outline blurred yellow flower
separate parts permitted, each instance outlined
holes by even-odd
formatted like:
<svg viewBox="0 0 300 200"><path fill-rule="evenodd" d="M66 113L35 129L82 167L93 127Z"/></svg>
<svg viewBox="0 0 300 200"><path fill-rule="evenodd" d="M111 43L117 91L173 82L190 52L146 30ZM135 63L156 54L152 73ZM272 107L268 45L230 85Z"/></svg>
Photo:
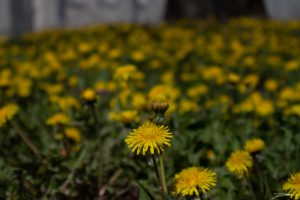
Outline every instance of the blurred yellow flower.
<svg viewBox="0 0 300 200"><path fill-rule="evenodd" d="M146 96L142 93L134 93L132 96L132 105L134 109L141 110L145 109L147 105L146 100Z"/></svg>
<svg viewBox="0 0 300 200"><path fill-rule="evenodd" d="M111 92L115 90L116 88L116 83L112 81L108 82L107 82L100 81L96 83L94 87L97 91L106 91Z"/></svg>
<svg viewBox="0 0 300 200"><path fill-rule="evenodd" d="M31 79L26 78L22 77L17 77L11 82L13 83L12 86L13 86L10 91L12 96L12 94L15 94L21 97L26 97L30 95L31 93L32 83Z"/></svg>
<svg viewBox="0 0 300 200"><path fill-rule="evenodd" d="M299 63L295 60L290 60L292 61L288 61L285 66L286 70L289 71L297 70L299 67Z"/></svg>
<svg viewBox="0 0 300 200"><path fill-rule="evenodd" d="M95 101L97 96L96 97L96 92L92 89L88 88L86 89L82 92L81 97L87 102L93 102Z"/></svg>
<svg viewBox="0 0 300 200"><path fill-rule="evenodd" d="M56 125L63 124L68 124L70 121L69 117L64 113L57 113L53 115L47 119L46 124L49 125L54 125L52 126Z"/></svg>
<svg viewBox="0 0 300 200"><path fill-rule="evenodd" d="M133 122L137 122L139 121L138 112L135 110L123 110L125 111L117 112L109 112L108 119L109 117L109 120L121 122L125 124L129 124Z"/></svg>
<svg viewBox="0 0 300 200"><path fill-rule="evenodd" d="M188 87L187 94L189 97L194 99L197 100L202 96L206 94L208 91L208 87L204 84L198 84L200 85L193 86L189 88Z"/></svg>
<svg viewBox="0 0 300 200"><path fill-rule="evenodd" d="M294 198L292 199L296 200L300 199L300 172L298 172L296 173L291 175L289 179L283 184L283 190L287 191L291 198Z"/></svg>
<svg viewBox="0 0 300 200"><path fill-rule="evenodd" d="M72 96L65 96L61 97L55 96L50 96L49 98L51 102L52 102L59 105L60 108L65 111L66 110L70 109L71 108L79 108L80 106L79 101L78 103L77 99Z"/></svg>
<svg viewBox="0 0 300 200"><path fill-rule="evenodd" d="M173 134L169 131L168 127L160 125L157 125L151 122L146 121L148 122L143 123L141 126L136 129L133 129L129 134L125 140L130 149L138 155L142 152L144 156L149 149L150 154L154 155L156 150L157 154L161 154L164 150L164 146L171 146L170 143L171 138L173 138Z"/></svg>
<svg viewBox="0 0 300 200"><path fill-rule="evenodd" d="M78 83L78 77L76 76L71 76L68 80L68 85L72 87L77 85Z"/></svg>
<svg viewBox="0 0 300 200"><path fill-rule="evenodd" d="M256 113L261 116L266 116L271 115L274 111L274 107L272 102L268 100L263 100L259 102L256 106Z"/></svg>
<svg viewBox="0 0 300 200"><path fill-rule="evenodd" d="M12 74L11 70L7 69L3 69L0 73L0 87L8 87L11 83L12 82L11 79Z"/></svg>
<svg viewBox="0 0 300 200"><path fill-rule="evenodd" d="M264 149L265 145L264 141L258 138L253 138L253 139L246 141L245 146L244 144L244 148L247 152L251 153L255 153L260 151Z"/></svg>
<svg viewBox="0 0 300 200"><path fill-rule="evenodd" d="M242 81L243 83L244 84L248 87L254 88L258 83L259 79L258 75L256 74L250 74L245 77L244 78Z"/></svg>
<svg viewBox="0 0 300 200"><path fill-rule="evenodd" d="M284 110L284 114L289 115L296 115L300 116L300 104L295 104L297 105L293 105L289 107Z"/></svg>
<svg viewBox="0 0 300 200"><path fill-rule="evenodd" d="M174 180L174 191L176 195L187 196L200 196L200 194L203 194L210 190L210 189L216 185L217 181L216 177L216 173L208 169L200 167L189 167L176 174Z"/></svg>
<svg viewBox="0 0 300 200"><path fill-rule="evenodd" d="M19 108L17 104L13 103L10 103L6 105L1 108L0 109L0 127L1 127L8 121L12 119L15 114L19 111Z"/></svg>
<svg viewBox="0 0 300 200"><path fill-rule="evenodd" d="M77 143L79 143L81 140L81 138L79 130L76 128L66 128L65 131L65 136L70 139Z"/></svg>
<svg viewBox="0 0 300 200"><path fill-rule="evenodd" d="M80 44L79 42L78 49L81 53L86 53L90 51L91 51L92 47L93 46L89 43L85 42L81 42Z"/></svg>
<svg viewBox="0 0 300 200"><path fill-rule="evenodd" d="M45 83L40 85L41 89L45 90L49 96L53 95L57 95L63 91L64 90L64 86L63 85L59 83L53 84L52 84Z"/></svg>
<svg viewBox="0 0 300 200"><path fill-rule="evenodd" d="M183 100L181 100L179 104L179 113L183 114L189 112L198 112L200 110L200 106L194 101L185 99Z"/></svg>
<svg viewBox="0 0 300 200"><path fill-rule="evenodd" d="M230 155L230 156L226 163L226 166L228 170L232 173L236 174L239 177L237 178L242 178L248 175L249 173L249 171L252 167L253 166L252 159L251 155L247 152L242 150L238 150L234 152Z"/></svg>
<svg viewBox="0 0 300 200"><path fill-rule="evenodd" d="M282 89L279 94L279 98L281 99L288 100L292 100L294 97L293 96L295 92L292 88L288 87L286 87Z"/></svg>
<svg viewBox="0 0 300 200"><path fill-rule="evenodd" d="M150 98L150 102L157 101L171 101L177 99L180 94L180 90L179 89L169 85L165 85L161 84L162 85L157 85L155 86L149 91L148 96Z"/></svg>
<svg viewBox="0 0 300 200"><path fill-rule="evenodd" d="M144 60L145 56L144 55L141 51L136 51L131 54L132 59L139 62Z"/></svg>
<svg viewBox="0 0 300 200"><path fill-rule="evenodd" d="M202 70L202 75L204 80L212 80L216 82L218 84L222 84L225 80L224 72L223 72L222 68L221 68L218 66L213 66Z"/></svg>
<svg viewBox="0 0 300 200"><path fill-rule="evenodd" d="M124 66L118 67L115 72L114 74L114 78L117 80L123 81L127 81L134 76L135 73L137 73L137 68L133 65L126 65Z"/></svg>
<svg viewBox="0 0 300 200"><path fill-rule="evenodd" d="M129 124L135 121L138 121L138 112L135 110L124 110L126 111L122 111L120 114L120 121L125 124Z"/></svg>
<svg viewBox="0 0 300 200"><path fill-rule="evenodd" d="M274 92L278 87L278 82L277 84L276 80L272 79L268 79L264 84L265 89L271 92Z"/></svg>
<svg viewBox="0 0 300 200"><path fill-rule="evenodd" d="M240 76L238 74L234 73L229 73L228 76L228 81L232 83L236 83L240 81Z"/></svg>

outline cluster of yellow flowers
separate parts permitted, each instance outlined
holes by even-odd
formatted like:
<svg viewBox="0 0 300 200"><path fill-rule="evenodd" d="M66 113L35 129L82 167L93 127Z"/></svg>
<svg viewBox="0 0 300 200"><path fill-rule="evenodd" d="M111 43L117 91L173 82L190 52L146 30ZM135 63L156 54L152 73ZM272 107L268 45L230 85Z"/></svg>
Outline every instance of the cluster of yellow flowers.
<svg viewBox="0 0 300 200"><path fill-rule="evenodd" d="M263 150L265 146L265 144L263 140L256 138L249 140L245 143L244 148L246 150L238 150L232 153L226 163L226 166L230 172L234 173L239 177L237 178L242 178L248 176L249 172L253 165L253 159L251 155L259 152Z"/></svg>
<svg viewBox="0 0 300 200"><path fill-rule="evenodd" d="M129 134L125 140L129 148L138 155L141 153L145 156L147 152L152 156L156 155L160 155L163 153L165 146L171 146L170 142L174 135L170 132L168 127L162 125L158 125L152 122L146 121L140 126L136 129L133 129ZM210 190L214 186L216 185L216 173L212 171L205 168L199 167L189 167L176 174L174 178L174 194L177 195L193 197L194 196L200 196ZM168 108L168 104L164 102L153 102L152 107L153 111L157 113L164 114ZM162 176L162 174L159 175Z"/></svg>
<svg viewBox="0 0 300 200"><path fill-rule="evenodd" d="M174 120L190 118L204 114L208 116L217 116L226 122L238 119L251 119L255 128L265 125L271 126L280 120L292 121L297 120L300 115L300 81L297 76L300 72L300 44L299 35L300 23L294 22L286 23L245 18L231 20L225 26L213 20L195 23L192 27L183 22L175 25L163 24L157 27L145 28L133 25L102 26L77 30L54 31L26 34L17 41L4 40L0 42L0 129L7 131L11 120L17 119L22 114L23 123L26 124L26 115L35 115L36 119L32 126L43 127L47 133L50 129L54 132L53 136L66 147L70 144L72 152L78 152L86 135L97 135L101 126L110 126L134 128L141 122L139 127L131 131L125 141L136 155L161 155L166 146L171 146L171 140L174 136L169 127L161 123L161 116ZM174 176L174 191L176 195L191 196L205 193L216 184L216 173L205 168L195 166L183 170ZM255 138L246 142L243 149L233 152L225 164L228 170L241 178L247 177L254 166L254 158L266 147L263 140ZM299 174L294 174L284 186L284 190L289 191L293 199L300 199ZM213 151L207 151L210 158L215 157ZM155 110L157 115L149 117L151 110ZM97 125L91 129L93 123Z"/></svg>

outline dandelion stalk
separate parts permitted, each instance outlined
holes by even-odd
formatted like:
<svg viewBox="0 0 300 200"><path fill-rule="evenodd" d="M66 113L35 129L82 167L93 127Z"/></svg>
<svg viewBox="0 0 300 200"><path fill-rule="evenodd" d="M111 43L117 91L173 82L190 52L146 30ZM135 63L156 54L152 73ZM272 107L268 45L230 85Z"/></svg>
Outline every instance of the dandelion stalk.
<svg viewBox="0 0 300 200"><path fill-rule="evenodd" d="M92 112L92 117L93 117L95 122L95 126L97 131L98 132L100 128L99 120L97 115L95 106L93 103L91 106L90 104L91 114Z"/></svg>
<svg viewBox="0 0 300 200"><path fill-rule="evenodd" d="M163 155L160 155L159 159L160 165L160 173L162 185L162 188L165 194L169 193L168 192L166 182L165 175L164 164Z"/></svg>
<svg viewBox="0 0 300 200"><path fill-rule="evenodd" d="M154 167L157 180L159 186L161 191L162 198L163 200L167 200L167 198L163 188L163 186L160 175L159 174L159 170L157 165L155 156L154 155L150 156L152 157L152 159Z"/></svg>
<svg viewBox="0 0 300 200"><path fill-rule="evenodd" d="M41 158L40 155L40 154L36 146L27 138L25 134L24 134L19 130L16 131L16 132L20 137L22 140L35 155L39 158Z"/></svg>
<svg viewBox="0 0 300 200"><path fill-rule="evenodd" d="M256 199L255 191L254 190L251 182L250 179L246 179L247 184L251 192L251 197L252 195L253 200L257 200Z"/></svg>
<svg viewBox="0 0 300 200"><path fill-rule="evenodd" d="M64 193L66 192L66 190L70 183L73 179L75 175L76 171L80 166L85 158L87 153L87 151L88 150L84 149L81 154L78 158L74 166L71 170L67 177L67 178L63 183L63 184L59 186L59 190Z"/></svg>
<svg viewBox="0 0 300 200"><path fill-rule="evenodd" d="M96 149L98 149L98 151L96 155L97 159L100 160L99 167L98 183L99 191L99 199L101 199L104 197L101 195L101 191L103 180L103 175L104 167L103 162L105 162L101 159L103 159L102 151L103 153L103 141L101 136L99 134L98 137L96 144ZM95 123L96 132L98 133L100 129L100 123L96 113L96 109L94 104L92 105L91 106L91 110Z"/></svg>
<svg viewBox="0 0 300 200"><path fill-rule="evenodd" d="M16 131L15 131L17 134L28 148L29 148L36 157L41 160L41 155L37 147L33 144L29 138L27 138L27 137L16 124L11 124L13 123L9 122L9 126L14 127Z"/></svg>

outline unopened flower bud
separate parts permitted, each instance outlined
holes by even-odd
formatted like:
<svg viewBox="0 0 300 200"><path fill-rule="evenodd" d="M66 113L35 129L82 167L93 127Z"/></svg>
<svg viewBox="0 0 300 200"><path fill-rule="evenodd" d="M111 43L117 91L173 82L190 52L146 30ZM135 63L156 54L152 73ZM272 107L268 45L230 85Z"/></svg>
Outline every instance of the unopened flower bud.
<svg viewBox="0 0 300 200"><path fill-rule="evenodd" d="M96 92L94 90L90 89L85 89L82 93L81 95L85 102L86 101L88 103L92 103L96 101Z"/></svg>
<svg viewBox="0 0 300 200"><path fill-rule="evenodd" d="M156 101L151 104L151 109L152 107L153 112L157 113L161 113L164 114L167 110L169 108L169 104L166 102L162 102Z"/></svg>

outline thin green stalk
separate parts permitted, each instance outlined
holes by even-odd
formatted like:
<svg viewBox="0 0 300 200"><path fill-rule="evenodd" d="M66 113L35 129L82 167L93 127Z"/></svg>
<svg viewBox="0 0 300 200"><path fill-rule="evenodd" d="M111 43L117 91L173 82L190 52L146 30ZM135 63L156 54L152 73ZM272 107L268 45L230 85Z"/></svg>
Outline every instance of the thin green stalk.
<svg viewBox="0 0 300 200"><path fill-rule="evenodd" d="M159 187L161 191L162 198L163 200L167 200L167 198L162 186L161 177L160 179L159 171L156 161L155 157L156 156L152 155L152 159L154 167L157 180Z"/></svg>
<svg viewBox="0 0 300 200"><path fill-rule="evenodd" d="M100 129L100 122L97 115L95 105L94 104L90 106L93 118L94 118L96 126L96 131L98 132Z"/></svg>
<svg viewBox="0 0 300 200"><path fill-rule="evenodd" d="M252 200L256 200L256 196L254 190L250 179L247 179L246 181L248 186L250 189L252 198L254 199Z"/></svg>
<svg viewBox="0 0 300 200"><path fill-rule="evenodd" d="M27 146L38 159L42 159L41 158L40 154L41 155L37 147L32 143L30 139L29 140L25 134L23 134L23 132L18 128L20 127L15 126L16 132L17 134L21 139Z"/></svg>
<svg viewBox="0 0 300 200"><path fill-rule="evenodd" d="M97 159L98 160L100 161L99 166L98 184L99 192L99 198L100 200L104 197L101 194L101 190L103 182L103 177L104 167L103 163L104 163L102 156L103 148L103 142L100 133L101 125L99 119L97 115L95 104L91 104L90 107L92 114L93 119L94 117L96 131L99 135L98 136L97 144L99 144L95 147L98 149L99 147L99 150L96 155Z"/></svg>
<svg viewBox="0 0 300 200"><path fill-rule="evenodd" d="M160 164L160 175L162 184L162 188L165 194L169 194L168 193L166 182L165 176L164 163L163 156L162 154L159 158Z"/></svg>
<svg viewBox="0 0 300 200"><path fill-rule="evenodd" d="M86 156L87 152L87 151L85 148L81 153L76 162L74 165L74 166L68 175L67 178L63 183L63 184L59 186L59 190L64 193L67 189L67 188L72 180L73 180L74 177L77 169L79 168Z"/></svg>
<svg viewBox="0 0 300 200"><path fill-rule="evenodd" d="M256 156L254 154L253 158L254 158L253 160L255 172L256 172L259 178L260 194L264 197L259 197L265 199L266 199L266 194L267 196L265 189L264 190L264 185L266 182L260 166L260 164Z"/></svg>

